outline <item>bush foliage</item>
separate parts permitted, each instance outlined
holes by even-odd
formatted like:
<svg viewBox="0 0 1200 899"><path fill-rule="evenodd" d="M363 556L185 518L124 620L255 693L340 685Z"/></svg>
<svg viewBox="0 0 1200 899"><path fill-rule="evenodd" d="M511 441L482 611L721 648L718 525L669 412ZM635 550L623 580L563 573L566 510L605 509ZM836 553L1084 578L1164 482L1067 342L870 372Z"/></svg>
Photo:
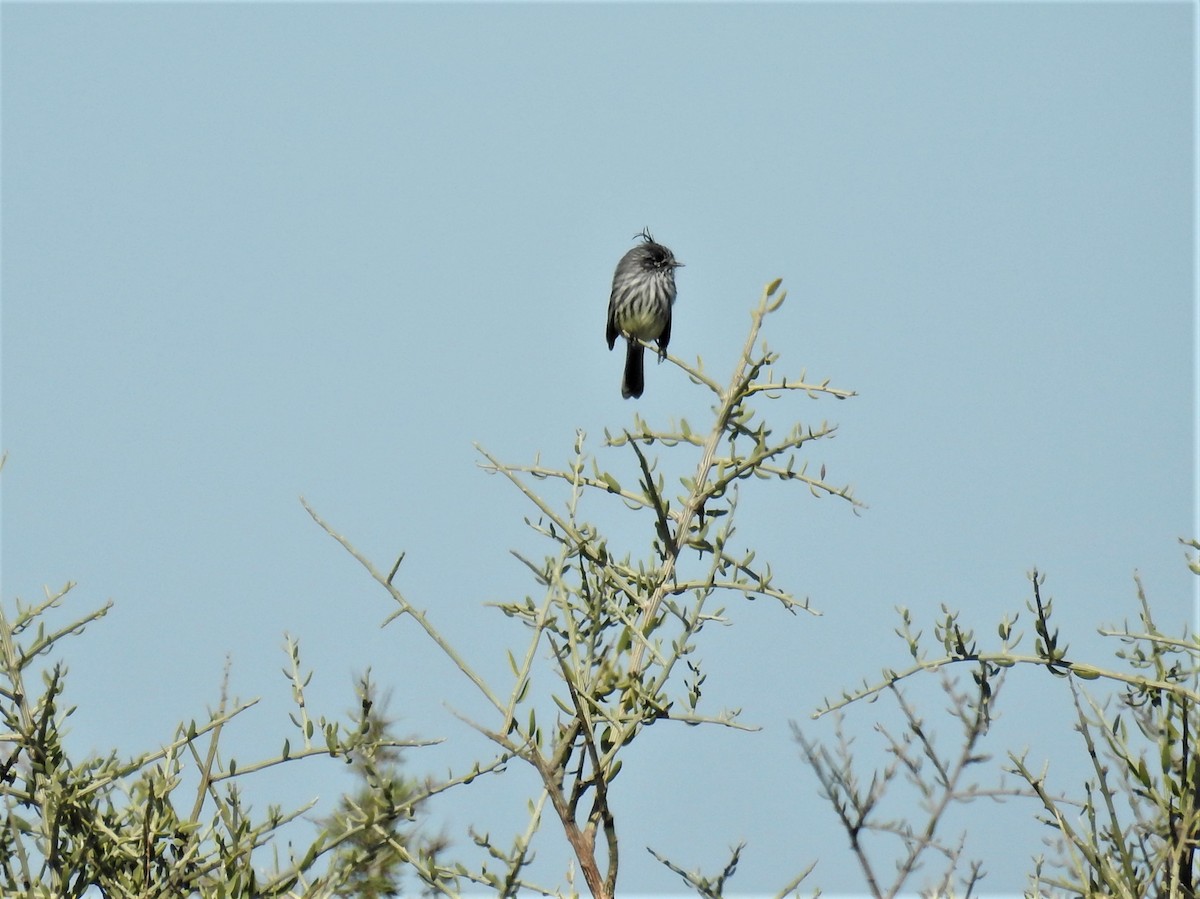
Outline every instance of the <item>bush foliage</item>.
<svg viewBox="0 0 1200 899"><path fill-rule="evenodd" d="M481 448L485 468L511 482L534 510L527 521L549 549L539 559L520 556L536 588L529 595L498 605L518 636L505 682L489 682L397 583L403 556L385 569L376 565L310 507L313 519L348 551L394 606L389 617L414 623L485 700L486 718L469 722L494 745L494 755L437 781L405 776L402 752L424 744L396 738L369 676L357 684L355 709L342 721L309 718L298 643L286 643L294 725L276 754L246 764L224 755L221 735L244 722L254 706L222 698L206 720L182 723L162 747L126 760L115 753L72 760L65 746L67 641L104 617L108 605L55 628L70 588L0 611L0 815L0 896L387 896L414 889L441 896L474 893L615 896L620 872L622 826L607 790L646 727L684 724L744 728L735 710L709 711L702 699L707 675L695 651L729 598L770 598L795 614L808 606L775 580L769 562L732 548L743 490L801 488L859 506L848 487L833 484L807 461L810 445L834 434L833 424L777 426L791 399L853 397L826 382L777 374L778 356L761 340L764 324L785 299L777 280L765 288L731 376L722 384L697 364L669 357L711 401L712 418L700 428L682 419L664 429L635 418L593 453L580 433L565 466L507 464ZM1033 572L1028 608L997 623L997 644L986 648L955 610L944 608L927 641L906 609L899 609L900 664L824 705L813 717L833 719L833 732L823 738L796 725L795 738L850 846L871 896L895 896L901 891L943 895L977 893L986 872L967 852L965 834L947 833L948 810L962 803L995 798L1026 802L1053 837L1050 855L1030 860L1030 895L1191 897L1200 820L1196 753L1197 639L1160 632L1140 584L1138 626L1103 632L1118 645L1114 667L1074 657L1055 627L1042 574ZM1018 751L996 763L984 747L1006 674L1018 666L1035 666L1074 702L1085 781L1034 769ZM470 852L420 826L437 795L516 765L530 768L541 785L509 840L471 831ZM258 772L316 755L351 762L359 783L297 848L295 824L311 807L255 813L243 797ZM858 707L883 696L895 703L903 726L884 734L889 761L882 769L862 770L848 730ZM905 692L906 681L939 677L961 738L948 749L931 738L929 725ZM571 851L559 883L539 883L529 872L534 840L546 826L562 830ZM706 874L655 855L700 896L725 895L739 863L741 845ZM646 534L639 553L624 551L592 509ZM778 887L779 897L811 890L812 862L797 858L795 876ZM899 783L919 800L905 815L884 816L884 800Z"/></svg>

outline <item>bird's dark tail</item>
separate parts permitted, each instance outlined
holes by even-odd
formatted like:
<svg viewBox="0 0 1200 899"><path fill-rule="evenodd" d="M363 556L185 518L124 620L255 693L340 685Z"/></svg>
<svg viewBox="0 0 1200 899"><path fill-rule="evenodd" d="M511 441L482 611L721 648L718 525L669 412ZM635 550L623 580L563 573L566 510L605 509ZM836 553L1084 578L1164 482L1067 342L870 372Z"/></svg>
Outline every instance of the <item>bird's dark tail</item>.
<svg viewBox="0 0 1200 899"><path fill-rule="evenodd" d="M642 395L644 388L644 374L643 367L644 347L637 341L630 339L627 343L627 353L622 385L622 397L627 398L633 397L637 398Z"/></svg>

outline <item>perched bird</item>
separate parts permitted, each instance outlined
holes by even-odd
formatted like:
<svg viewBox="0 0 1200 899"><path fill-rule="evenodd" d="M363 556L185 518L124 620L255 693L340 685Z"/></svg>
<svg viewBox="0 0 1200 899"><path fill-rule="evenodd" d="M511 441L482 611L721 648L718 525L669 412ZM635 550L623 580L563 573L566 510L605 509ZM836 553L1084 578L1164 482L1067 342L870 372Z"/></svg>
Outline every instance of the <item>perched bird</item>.
<svg viewBox="0 0 1200 899"><path fill-rule="evenodd" d="M656 242L646 228L637 236L643 241L622 257L615 270L609 305L606 336L610 351L619 335L627 338L627 353L622 385L622 397L640 397L644 391L643 347L639 340L657 341L660 359L664 359L671 332L671 310L676 297L675 269L682 266L667 247Z"/></svg>

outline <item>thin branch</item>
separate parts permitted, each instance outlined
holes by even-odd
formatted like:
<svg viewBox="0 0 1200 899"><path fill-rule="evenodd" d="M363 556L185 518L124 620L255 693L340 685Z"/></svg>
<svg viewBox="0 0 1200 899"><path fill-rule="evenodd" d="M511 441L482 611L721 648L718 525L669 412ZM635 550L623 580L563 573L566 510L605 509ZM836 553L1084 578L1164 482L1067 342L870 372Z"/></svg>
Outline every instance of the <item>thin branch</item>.
<svg viewBox="0 0 1200 899"><path fill-rule="evenodd" d="M463 673L495 708L503 713L506 707L493 693L487 684L455 649L428 620L424 613L412 606L384 575L342 535L338 533L301 497L303 507L322 529L346 549L367 571L374 580L386 589L400 607L399 614L407 614L415 620L442 651Z"/></svg>

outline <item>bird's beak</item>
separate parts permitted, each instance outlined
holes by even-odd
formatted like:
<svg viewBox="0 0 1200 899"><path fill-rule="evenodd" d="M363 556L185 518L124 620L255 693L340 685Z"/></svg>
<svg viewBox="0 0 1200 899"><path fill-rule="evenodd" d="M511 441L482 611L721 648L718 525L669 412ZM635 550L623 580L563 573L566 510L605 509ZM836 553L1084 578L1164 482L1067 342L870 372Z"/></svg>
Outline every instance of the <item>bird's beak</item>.
<svg viewBox="0 0 1200 899"><path fill-rule="evenodd" d="M673 263L673 267L685 267L685 264L677 261Z"/></svg>

